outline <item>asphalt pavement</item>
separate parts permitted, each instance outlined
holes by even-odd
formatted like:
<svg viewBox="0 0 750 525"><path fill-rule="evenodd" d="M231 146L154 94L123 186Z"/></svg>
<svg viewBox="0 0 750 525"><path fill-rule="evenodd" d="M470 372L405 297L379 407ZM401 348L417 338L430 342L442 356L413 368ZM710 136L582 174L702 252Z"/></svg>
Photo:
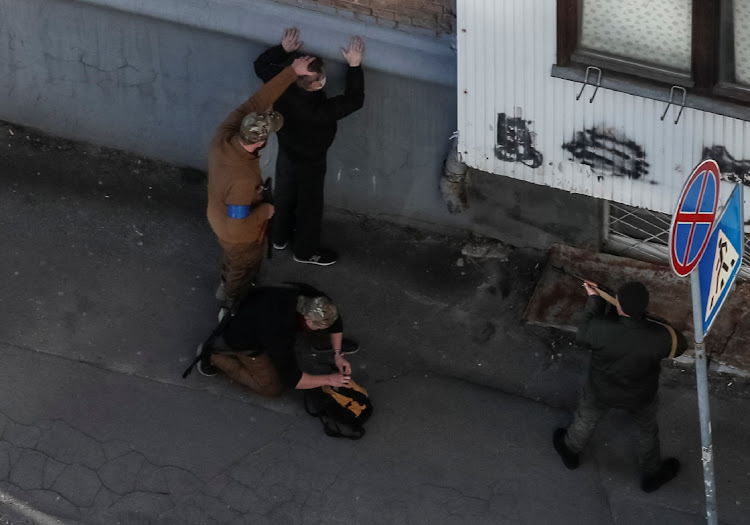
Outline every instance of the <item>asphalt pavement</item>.
<svg viewBox="0 0 750 525"><path fill-rule="evenodd" d="M293 262L290 250L276 251L264 267L262 282L306 281L328 292L338 303L345 320L345 334L360 341L363 349L352 357L355 377L369 389L376 409L363 439L357 442L326 437L319 422L305 414L299 391L275 400L262 399L221 377L180 376L216 322L219 249L205 220L204 174L93 146L56 139L12 125L0 125L0 236L4 290L0 297L0 383L0 523L86 524L422 524L697 524L705 522L697 405L690 368L666 366L660 414L663 453L679 457L684 467L676 479L652 495L640 492L633 430L625 414L613 411L601 424L579 470L567 471L552 448L552 431L569 422L588 357L565 332L525 325L521 316L544 263L545 253L455 234L411 228L341 210L327 210L323 239L342 254L339 263L325 268ZM748 523L750 460L746 451L750 426L746 380L714 373L712 407L720 523L736 525ZM497 257L468 257L461 252L471 243L495 246Z"/></svg>

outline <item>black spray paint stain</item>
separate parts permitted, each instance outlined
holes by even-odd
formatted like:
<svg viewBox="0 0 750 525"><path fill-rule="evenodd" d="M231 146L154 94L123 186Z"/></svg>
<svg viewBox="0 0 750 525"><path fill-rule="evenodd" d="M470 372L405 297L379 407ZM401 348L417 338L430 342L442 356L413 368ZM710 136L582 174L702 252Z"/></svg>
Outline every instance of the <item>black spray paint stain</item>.
<svg viewBox="0 0 750 525"><path fill-rule="evenodd" d="M505 113L499 113L497 121L497 143L495 149L495 154L498 159L510 162L520 162L532 168L537 168L543 163L543 155L533 147L532 135L529 131L527 124L532 122L519 117L508 118Z"/></svg>
<svg viewBox="0 0 750 525"><path fill-rule="evenodd" d="M589 130L576 132L574 139L561 147L573 154L572 160L576 160L598 171L620 177L628 177L634 179L638 179L648 174L648 164L645 160L645 152L644 148L628 138L611 131L603 131L595 128Z"/></svg>
<svg viewBox="0 0 750 525"><path fill-rule="evenodd" d="M750 185L750 160L737 160L731 155L730 155L725 147L721 145L715 145L710 148L706 147L703 151L703 159L712 159L717 162L721 173L721 179L727 181L735 183L741 183L744 185Z"/></svg>

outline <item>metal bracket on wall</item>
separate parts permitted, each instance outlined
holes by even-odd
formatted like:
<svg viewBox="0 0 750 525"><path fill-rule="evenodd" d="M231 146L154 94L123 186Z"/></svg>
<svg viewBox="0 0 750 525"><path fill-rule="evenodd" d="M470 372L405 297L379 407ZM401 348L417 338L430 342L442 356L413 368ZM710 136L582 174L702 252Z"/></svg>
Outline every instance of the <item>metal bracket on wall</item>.
<svg viewBox="0 0 750 525"><path fill-rule="evenodd" d="M663 121L670 106L673 102L673 97L675 89L682 90L682 100L680 104L680 109L676 118L673 124L677 124L680 119L683 110L685 106L686 94L686 88L676 85L671 87L670 91L670 95L668 103L661 117L662 122Z"/></svg>
<svg viewBox="0 0 750 525"><path fill-rule="evenodd" d="M576 100L579 100L585 88L589 81L589 76L590 70L596 70L598 73L598 78L596 84L594 92L589 100L589 103L592 103L600 86L602 74L602 72L600 68L593 66L589 66L586 68L583 86L576 97Z"/></svg>

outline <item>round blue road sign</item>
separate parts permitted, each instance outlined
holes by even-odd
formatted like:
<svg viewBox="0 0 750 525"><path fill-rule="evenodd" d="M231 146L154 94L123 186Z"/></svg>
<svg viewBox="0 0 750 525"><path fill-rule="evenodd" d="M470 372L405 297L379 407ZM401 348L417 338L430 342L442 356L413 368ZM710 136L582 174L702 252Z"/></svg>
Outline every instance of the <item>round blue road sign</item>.
<svg viewBox="0 0 750 525"><path fill-rule="evenodd" d="M706 248L716 218L718 205L720 172L716 162L709 159L699 164L685 183L675 212L672 219L669 240L671 267L680 276L688 276L697 265Z"/></svg>

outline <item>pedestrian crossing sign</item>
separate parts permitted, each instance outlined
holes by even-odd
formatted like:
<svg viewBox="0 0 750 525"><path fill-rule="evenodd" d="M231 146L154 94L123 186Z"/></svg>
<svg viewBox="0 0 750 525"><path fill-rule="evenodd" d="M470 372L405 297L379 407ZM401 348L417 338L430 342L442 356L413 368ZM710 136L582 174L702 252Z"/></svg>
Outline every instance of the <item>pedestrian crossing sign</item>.
<svg viewBox="0 0 750 525"><path fill-rule="evenodd" d="M731 243L725 234L723 230L719 229L716 239L715 253L713 265L713 270L711 274L711 284L708 290L708 299L705 317L707 320L715 308L721 295L730 283L734 268L739 264L739 254L737 250Z"/></svg>
<svg viewBox="0 0 750 525"><path fill-rule="evenodd" d="M711 235L707 246L698 266L701 302L703 317L703 334L707 334L715 317L726 298L741 265L743 250L743 208L742 189L741 185L737 185L729 199L719 220Z"/></svg>

